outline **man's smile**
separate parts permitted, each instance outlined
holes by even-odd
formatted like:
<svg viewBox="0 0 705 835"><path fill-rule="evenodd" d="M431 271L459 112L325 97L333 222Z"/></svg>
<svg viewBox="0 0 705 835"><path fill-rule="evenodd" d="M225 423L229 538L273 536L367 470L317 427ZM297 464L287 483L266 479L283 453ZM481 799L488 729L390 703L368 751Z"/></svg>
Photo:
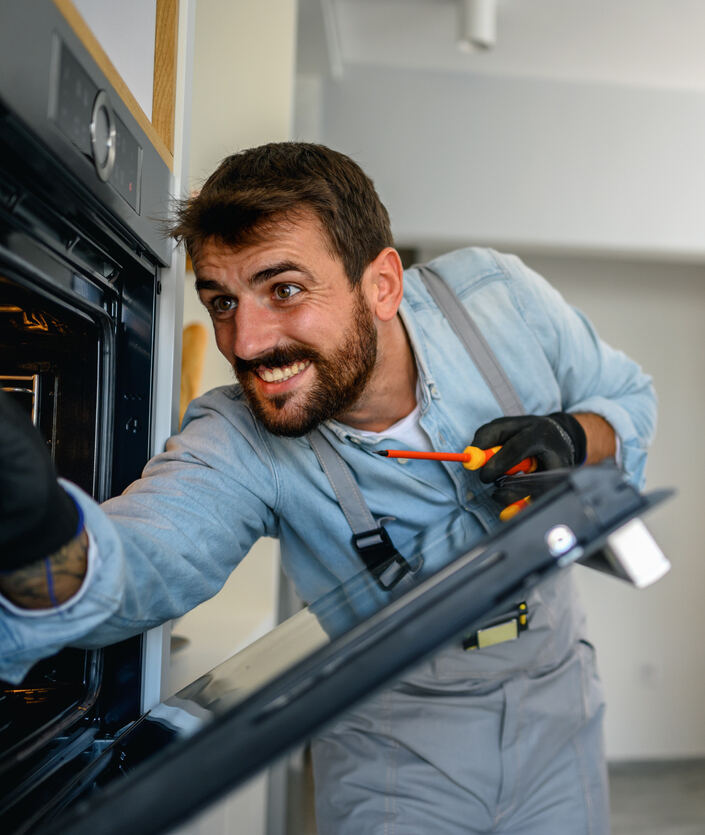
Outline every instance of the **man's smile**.
<svg viewBox="0 0 705 835"><path fill-rule="evenodd" d="M269 383L278 383L286 381L302 372L311 365L310 359L304 361L296 361L288 365L274 367L260 366L255 369L255 374L263 381Z"/></svg>

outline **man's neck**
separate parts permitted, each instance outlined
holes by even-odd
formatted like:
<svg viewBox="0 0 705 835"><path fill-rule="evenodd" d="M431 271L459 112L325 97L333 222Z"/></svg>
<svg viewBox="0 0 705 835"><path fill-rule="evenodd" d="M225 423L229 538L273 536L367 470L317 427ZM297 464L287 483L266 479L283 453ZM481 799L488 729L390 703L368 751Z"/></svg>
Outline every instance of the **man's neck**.
<svg viewBox="0 0 705 835"><path fill-rule="evenodd" d="M340 422L357 429L378 432L383 431L410 413L416 407L416 391L417 371L413 353L406 331L398 314L393 320L379 328L377 362L363 394L349 411L337 418Z"/></svg>

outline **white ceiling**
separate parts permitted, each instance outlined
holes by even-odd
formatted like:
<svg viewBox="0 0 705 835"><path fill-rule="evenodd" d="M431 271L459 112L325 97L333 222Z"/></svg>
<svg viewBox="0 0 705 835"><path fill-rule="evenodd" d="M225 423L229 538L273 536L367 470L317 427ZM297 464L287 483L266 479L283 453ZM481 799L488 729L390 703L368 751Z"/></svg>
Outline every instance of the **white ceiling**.
<svg viewBox="0 0 705 835"><path fill-rule="evenodd" d="M300 0L299 69L303 72L326 72L338 75L358 66L531 77L695 90L705 90L705 0L498 0L497 43L492 50L466 54L456 49L457 7L455 0Z"/></svg>

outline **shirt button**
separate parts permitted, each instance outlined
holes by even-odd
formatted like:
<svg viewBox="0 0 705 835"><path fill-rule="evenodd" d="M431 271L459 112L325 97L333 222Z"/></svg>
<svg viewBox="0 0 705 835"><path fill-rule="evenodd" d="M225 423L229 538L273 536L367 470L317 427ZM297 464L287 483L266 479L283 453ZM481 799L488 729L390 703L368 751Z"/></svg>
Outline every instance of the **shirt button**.
<svg viewBox="0 0 705 835"><path fill-rule="evenodd" d="M471 501L475 498L475 494L471 491L467 491L466 494L466 499L467 501Z"/></svg>
<svg viewBox="0 0 705 835"><path fill-rule="evenodd" d="M443 433L439 433L439 440L441 443L445 443L445 437Z"/></svg>

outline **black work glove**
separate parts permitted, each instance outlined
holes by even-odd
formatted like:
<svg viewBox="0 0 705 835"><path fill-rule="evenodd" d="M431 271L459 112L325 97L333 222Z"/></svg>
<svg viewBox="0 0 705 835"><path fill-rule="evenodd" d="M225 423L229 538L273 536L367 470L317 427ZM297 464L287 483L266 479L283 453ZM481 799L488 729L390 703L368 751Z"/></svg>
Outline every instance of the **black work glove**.
<svg viewBox="0 0 705 835"><path fill-rule="evenodd" d="M587 438L581 425L573 415L562 411L545 416L530 415L500 418L492 421L479 428L475 434L472 445L485 449L496 446L503 446L478 472L481 480L487 484L502 479L502 483L492 497L503 506L527 495L536 497L556 485L557 480L536 475L521 486L522 476L501 478L508 470L525 458L532 457L536 458L538 471L577 467L585 461L587 448ZM520 496L515 495L519 490L525 490Z"/></svg>
<svg viewBox="0 0 705 835"><path fill-rule="evenodd" d="M79 512L73 500L59 484L46 444L25 413L6 393L0 391L0 572L16 570L55 552L79 534Z"/></svg>
<svg viewBox="0 0 705 835"><path fill-rule="evenodd" d="M560 484L573 470L569 468L560 468L554 470L538 472L527 474L520 473L512 476L502 476L495 483L496 488L492 494L492 499L504 508L527 497L535 499L543 495Z"/></svg>

